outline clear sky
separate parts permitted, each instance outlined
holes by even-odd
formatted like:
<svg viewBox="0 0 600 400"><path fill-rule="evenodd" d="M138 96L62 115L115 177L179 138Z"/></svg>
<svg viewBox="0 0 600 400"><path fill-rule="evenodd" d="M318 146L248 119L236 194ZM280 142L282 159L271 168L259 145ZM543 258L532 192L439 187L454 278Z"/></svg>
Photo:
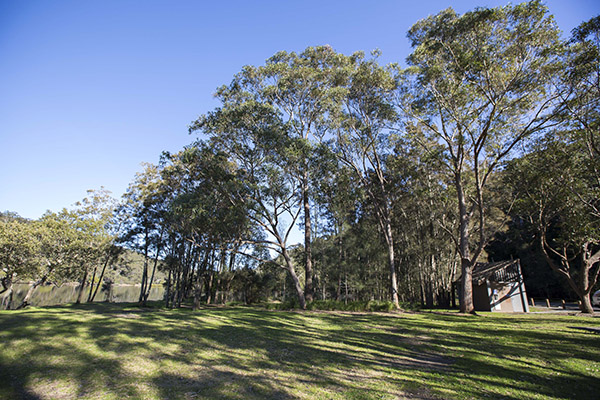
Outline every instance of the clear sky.
<svg viewBox="0 0 600 400"><path fill-rule="evenodd" d="M177 151L196 138L187 134L187 126L201 114L211 110L217 105L212 96L218 86L227 83L246 64L258 65L279 50L300 51L309 46L329 44L336 50L347 54L360 50L381 49L383 62L403 62L410 50L405 33L416 21L451 6L461 14L478 6L506 5L506 1L397 0L393 1L247 1L174 1L124 0L70 1L0 0L0 210L14 211L27 218L38 218L47 209L58 211L85 197L87 189L108 188L116 198L123 193L142 162L157 163L162 151ZM547 4L561 29L567 33L581 22L600 13L600 2L593 0L547 0Z"/></svg>

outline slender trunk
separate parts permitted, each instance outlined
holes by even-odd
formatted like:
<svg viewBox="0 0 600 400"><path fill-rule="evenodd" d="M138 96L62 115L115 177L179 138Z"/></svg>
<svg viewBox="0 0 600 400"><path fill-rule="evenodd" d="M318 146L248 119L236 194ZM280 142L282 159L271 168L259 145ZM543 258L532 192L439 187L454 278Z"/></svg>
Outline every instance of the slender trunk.
<svg viewBox="0 0 600 400"><path fill-rule="evenodd" d="M88 294L87 302L91 302L93 291L95 285L95 281L97 269L97 266L94 267L94 268L92 277L90 283L90 288ZM100 283L97 284L100 285Z"/></svg>
<svg viewBox="0 0 600 400"><path fill-rule="evenodd" d="M171 278L172 274L171 269L169 269L168 274L166 291L165 298L165 304L166 308L169 308L170 302L170 298L171 282Z"/></svg>
<svg viewBox="0 0 600 400"><path fill-rule="evenodd" d="M461 291L459 300L461 313L474 313L473 299L472 276L473 263L470 259L469 240L469 217L466 205L466 201L461 180L461 176L458 172L455 176L455 185L457 192L459 211L459 252L461 260Z"/></svg>
<svg viewBox="0 0 600 400"><path fill-rule="evenodd" d="M209 271L209 275L207 285L207 303L209 306L212 302L213 296L213 288L214 274L214 270L212 269Z"/></svg>
<svg viewBox="0 0 600 400"><path fill-rule="evenodd" d="M175 283L175 290L173 294L173 308L178 308L180 305L179 301L181 289L181 265L178 265L178 268L176 272Z"/></svg>
<svg viewBox="0 0 600 400"><path fill-rule="evenodd" d="M339 273L338 278L338 284L336 294L336 301L340 301L341 297L342 277L344 269L343 264L343 247L342 228L341 224L339 228L338 249L338 269Z"/></svg>
<svg viewBox="0 0 600 400"><path fill-rule="evenodd" d="M347 304L348 300L349 292L348 280L347 273L348 272L344 271L344 278L345 284L344 282L345 290L344 304Z"/></svg>
<svg viewBox="0 0 600 400"><path fill-rule="evenodd" d="M425 306L425 289L422 274L423 276L422 269L422 265L420 261L419 260L418 267L418 273L420 293L420 302L421 306Z"/></svg>
<svg viewBox="0 0 600 400"><path fill-rule="evenodd" d="M397 276L396 273L394 255L394 245L392 229L390 220L386 217L385 226L385 233L388 249L388 263L390 274L390 291L391 297L393 304L396 309L400 309L398 294Z"/></svg>
<svg viewBox="0 0 600 400"><path fill-rule="evenodd" d="M80 304L83 298L85 287L87 281L88 271L86 267L83 276L81 280L80 287L79 287L77 299L75 304Z"/></svg>
<svg viewBox="0 0 600 400"><path fill-rule="evenodd" d="M312 254L312 246L311 241L312 231L310 211L310 204L308 190L308 173L305 171L302 184L302 190L304 214L304 228L305 261L305 282L304 295L307 302L313 302L313 277Z"/></svg>
<svg viewBox="0 0 600 400"><path fill-rule="evenodd" d="M301 309L306 309L306 301L303 290L301 286L300 281L297 275L296 275L292 260L287 251L287 249L283 248L282 252L284 259L286 263L286 268L294 284L294 287L297 293L298 298Z"/></svg>
<svg viewBox="0 0 600 400"><path fill-rule="evenodd" d="M144 251L144 260L142 277L141 284L140 293L138 301L140 303L142 303L144 297L148 272L148 240L148 235L146 235L146 243Z"/></svg>
<svg viewBox="0 0 600 400"><path fill-rule="evenodd" d="M201 280L198 276L194 285L194 290L193 309L194 311L199 309L200 307L201 293Z"/></svg>
<svg viewBox="0 0 600 400"><path fill-rule="evenodd" d="M143 304L145 306L147 302L147 300L150 294L152 287L158 260L158 251L155 257L154 257L152 273L151 274L150 279L148 283L146 291L144 295Z"/></svg>
<svg viewBox="0 0 600 400"><path fill-rule="evenodd" d="M106 258L101 272L98 279L98 282L90 300L87 301L89 302L93 302L100 287L101 287L104 275L108 264L110 259L110 253L109 253ZM92 281L92 285L93 287L93 283Z"/></svg>

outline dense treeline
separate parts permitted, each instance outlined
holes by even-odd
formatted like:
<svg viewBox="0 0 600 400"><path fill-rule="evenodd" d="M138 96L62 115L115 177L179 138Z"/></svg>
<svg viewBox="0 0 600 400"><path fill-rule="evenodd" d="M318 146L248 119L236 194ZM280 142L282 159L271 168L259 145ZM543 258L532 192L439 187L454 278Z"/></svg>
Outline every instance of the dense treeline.
<svg viewBox="0 0 600 400"><path fill-rule="evenodd" d="M388 300L398 309L402 302L449 306L453 282L460 278L460 311L473 312L471 277L475 262L521 256L533 293L549 293L546 269L555 271L581 301L584 311L593 312L589 298L600 272L600 156L599 151L600 19L596 17L578 27L567 42L561 39L552 17L539 1L492 9L483 8L458 16L451 8L417 22L407 34L413 48L406 67L378 64L378 53L343 55L326 46L309 48L301 53L279 52L260 66L245 66L228 85L218 88L219 108L200 116L189 128L199 139L176 154L164 153L158 165L149 164L136 176L120 204L107 207L104 216L91 216L101 207L83 204L72 225L73 238L59 237L70 222L69 212L50 214L35 222L9 218L2 221L3 261L5 298L16 275L42 282L76 277L82 282L101 282L105 267L122 246L134 249L145 257L139 301L144 304L159 268L166 276L166 306L177 307L189 299L193 304L234 301L253 302L271 299L293 301L303 308L315 300ZM30 254L77 247L76 233L104 243L92 246L88 261L57 255L30 263ZM63 225L48 245L17 239L17 235L45 236L32 231ZM50 265L77 265L67 271ZM93 222L107 233L95 234ZM302 233L302 243L296 243L298 232Z"/></svg>

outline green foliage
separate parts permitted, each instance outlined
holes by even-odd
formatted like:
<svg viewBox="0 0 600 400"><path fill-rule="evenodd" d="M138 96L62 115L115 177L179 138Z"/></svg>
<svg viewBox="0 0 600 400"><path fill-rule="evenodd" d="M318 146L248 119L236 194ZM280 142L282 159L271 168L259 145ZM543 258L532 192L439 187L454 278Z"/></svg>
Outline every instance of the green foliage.
<svg viewBox="0 0 600 400"><path fill-rule="evenodd" d="M343 301L327 300L315 300L307 305L307 310L317 310L340 311L367 312L389 312L394 310L394 304L389 301L352 301L345 303Z"/></svg>
<svg viewBox="0 0 600 400"><path fill-rule="evenodd" d="M395 308L393 303L389 301L376 301L372 300L368 301L348 301L348 302L332 300L315 300L307 304L306 310L337 311L364 312L392 312ZM300 309L297 299L289 299L280 303L264 303L262 306L269 310L289 310ZM401 303L401 308L407 310L414 310L418 309L418 306L408 303Z"/></svg>

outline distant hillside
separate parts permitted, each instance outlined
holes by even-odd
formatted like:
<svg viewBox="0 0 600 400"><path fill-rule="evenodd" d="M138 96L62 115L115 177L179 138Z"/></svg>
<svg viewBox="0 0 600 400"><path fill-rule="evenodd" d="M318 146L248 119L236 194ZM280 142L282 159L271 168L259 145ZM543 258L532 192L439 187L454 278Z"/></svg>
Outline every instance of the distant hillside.
<svg viewBox="0 0 600 400"><path fill-rule="evenodd" d="M139 284L142 278L144 261L144 256L132 250L125 249L123 254L118 261L108 268L104 275L116 284ZM164 263L159 260L155 274L153 283L158 284L162 284L167 278L167 274L161 271L164 267ZM148 260L148 274L152 274L153 263L153 259Z"/></svg>

